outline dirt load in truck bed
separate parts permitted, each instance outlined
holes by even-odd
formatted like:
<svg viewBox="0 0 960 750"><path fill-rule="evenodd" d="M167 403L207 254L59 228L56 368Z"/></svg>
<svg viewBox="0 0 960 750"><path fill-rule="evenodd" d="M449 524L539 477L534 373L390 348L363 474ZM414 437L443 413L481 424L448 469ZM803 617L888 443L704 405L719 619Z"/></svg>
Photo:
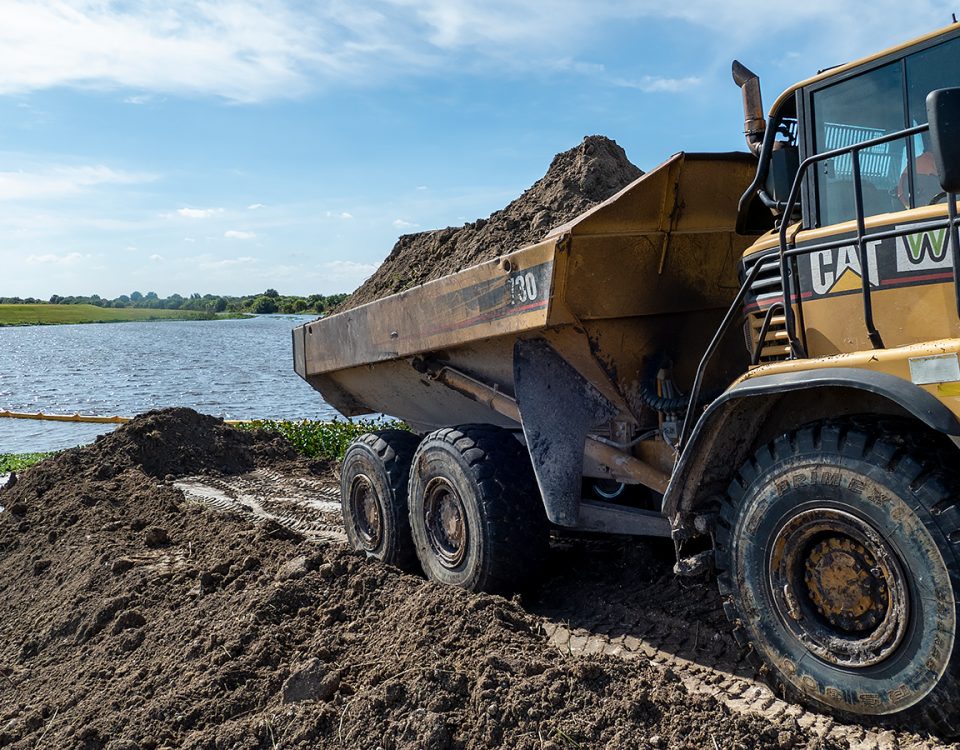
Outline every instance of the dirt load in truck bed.
<svg viewBox="0 0 960 750"><path fill-rule="evenodd" d="M334 466L298 459L283 439L230 429L218 420L180 408L144 415L91 446L70 450L23 473L16 485L0 495L0 747L109 749L214 748L712 748L897 747L931 747L921 738L843 730L866 744L837 743L833 723L792 706L771 718L763 712L778 701L764 698L758 712L732 710L710 691L729 682L725 673L642 649L645 643L689 643L691 658L725 666L731 642L709 582L679 586L669 574L669 560L642 543L565 542L554 548L553 573L540 589L516 600L467 593L369 562L338 544L310 542L283 525L189 502L173 483L184 473L227 488L256 472L270 472L295 484L333 478Z"/></svg>
<svg viewBox="0 0 960 750"><path fill-rule="evenodd" d="M555 156L546 174L519 197L487 218L463 225L402 236L377 271L350 296L338 310L346 310L452 273L530 244L540 239L550 231L610 197L644 173L629 161L623 149L614 141L603 136L586 136L581 144Z"/></svg>

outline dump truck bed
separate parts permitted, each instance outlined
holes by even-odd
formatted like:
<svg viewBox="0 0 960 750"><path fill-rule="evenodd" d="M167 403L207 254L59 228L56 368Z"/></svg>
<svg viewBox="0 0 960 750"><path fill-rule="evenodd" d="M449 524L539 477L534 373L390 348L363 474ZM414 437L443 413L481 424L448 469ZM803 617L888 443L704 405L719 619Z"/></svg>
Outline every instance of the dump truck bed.
<svg viewBox="0 0 960 750"><path fill-rule="evenodd" d="M638 417L641 406L638 395L645 358L658 351L670 351L681 377L691 376L697 359L737 290L739 261L748 241L734 233L737 201L755 173L755 160L749 154L677 154L603 203L555 230L536 244L389 297L298 327L293 333L295 370L345 416L380 412L399 417L421 430L469 422L512 423L482 404L430 382L416 365L426 358L451 364L513 395L513 350L516 340L541 336L625 415ZM735 368L742 367L744 354L719 359Z"/></svg>

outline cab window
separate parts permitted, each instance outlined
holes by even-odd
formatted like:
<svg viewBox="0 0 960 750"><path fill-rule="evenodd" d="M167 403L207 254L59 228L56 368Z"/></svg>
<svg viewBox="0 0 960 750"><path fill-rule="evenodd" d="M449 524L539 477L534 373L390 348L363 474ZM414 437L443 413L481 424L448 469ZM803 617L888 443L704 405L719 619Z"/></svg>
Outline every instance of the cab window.
<svg viewBox="0 0 960 750"><path fill-rule="evenodd" d="M817 153L848 146L926 122L925 99L931 90L960 85L960 38L955 38L867 72L813 92L811 99L813 119L813 150ZM929 146L928 134L903 138L861 151L862 192L865 216L898 211L934 203L942 198ZM851 154L846 154L816 164L815 183L818 226L825 226L856 219Z"/></svg>
<svg viewBox="0 0 960 750"><path fill-rule="evenodd" d="M903 95L902 64L896 62L814 92L813 96L815 152L820 153L878 137L904 129L905 117ZM904 207L897 202L896 191L900 177L906 165L906 144L903 139L862 150L860 163L864 209L866 216L895 210ZM830 225L854 219L856 215L853 181L852 154L846 154L817 163L817 188L820 225Z"/></svg>
<svg viewBox="0 0 960 750"><path fill-rule="evenodd" d="M925 102L927 94L933 90L960 85L960 39L954 39L906 57L906 71L909 127L927 122ZM916 207L938 202L942 197L941 191L930 149L929 134L925 133L914 137L912 145L914 151L909 178L901 188L905 205Z"/></svg>

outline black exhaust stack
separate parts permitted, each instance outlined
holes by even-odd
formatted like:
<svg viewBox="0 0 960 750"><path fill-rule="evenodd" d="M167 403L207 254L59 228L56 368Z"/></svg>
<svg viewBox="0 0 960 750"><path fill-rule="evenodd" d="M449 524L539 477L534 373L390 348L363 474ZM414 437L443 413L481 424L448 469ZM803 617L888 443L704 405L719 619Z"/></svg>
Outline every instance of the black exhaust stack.
<svg viewBox="0 0 960 750"><path fill-rule="evenodd" d="M759 77L739 62L735 60L732 65L732 72L735 83L741 88L743 95L744 121L744 131L747 145L753 154L759 156L761 145L763 141L766 125L763 109Z"/></svg>

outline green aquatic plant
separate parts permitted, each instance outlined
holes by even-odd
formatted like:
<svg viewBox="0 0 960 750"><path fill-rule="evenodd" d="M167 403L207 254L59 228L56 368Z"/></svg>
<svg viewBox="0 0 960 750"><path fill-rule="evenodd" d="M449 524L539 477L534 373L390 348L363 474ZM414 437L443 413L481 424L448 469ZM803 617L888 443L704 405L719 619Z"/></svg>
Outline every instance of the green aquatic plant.
<svg viewBox="0 0 960 750"><path fill-rule="evenodd" d="M6 454L0 454L0 474L23 470L51 456L56 455L55 452L42 452L38 453Z"/></svg>
<svg viewBox="0 0 960 750"><path fill-rule="evenodd" d="M384 429L409 429L404 423L382 417L375 419L342 420L324 421L300 420L295 421L281 420L257 420L237 426L243 429L255 429L278 433L286 437L299 453L310 458L341 459L350 443L364 433Z"/></svg>

